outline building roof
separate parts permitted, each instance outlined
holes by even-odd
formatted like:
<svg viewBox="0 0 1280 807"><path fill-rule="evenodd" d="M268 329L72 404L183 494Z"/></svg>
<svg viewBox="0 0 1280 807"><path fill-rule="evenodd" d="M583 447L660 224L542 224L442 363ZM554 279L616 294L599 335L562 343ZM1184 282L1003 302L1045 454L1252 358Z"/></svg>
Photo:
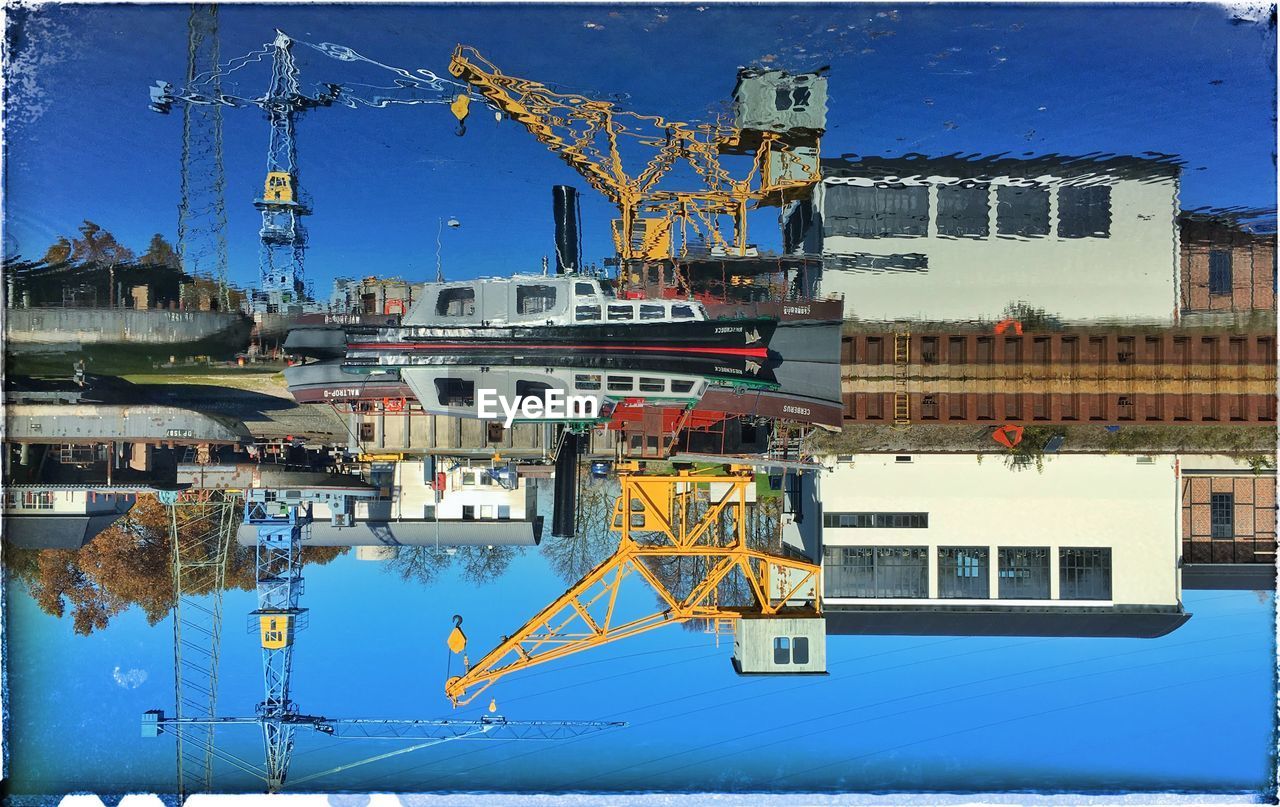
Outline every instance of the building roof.
<svg viewBox="0 0 1280 807"><path fill-rule="evenodd" d="M1275 591L1277 586L1277 576L1276 567L1270 563L1236 564L1210 564L1188 563L1182 567L1182 586L1184 590L1234 590Z"/></svg>
<svg viewBox="0 0 1280 807"><path fill-rule="evenodd" d="M3 521L4 539L14 547L40 549L79 549L125 514L129 508L115 512L93 515L7 515Z"/></svg>
<svg viewBox="0 0 1280 807"><path fill-rule="evenodd" d="M912 153L897 157L848 155L820 160L824 179L855 177L878 179L915 177L935 175L976 179L1000 176L1027 177L1049 175L1065 177L1103 174L1133 179L1157 180L1179 176L1183 162L1174 156L1152 153L1143 157L1104 154L1100 153L1072 156L1058 154L1011 156L1007 153L994 155L956 154L931 157L923 154Z"/></svg>
<svg viewBox="0 0 1280 807"><path fill-rule="evenodd" d="M441 546L535 546L541 541L542 518L531 520L488 520L466 521L461 520L357 521L353 526L339 527L327 521L314 521L303 545L320 546L429 546L437 543ZM257 527L253 525L241 525L237 532L237 542L243 546L253 546L257 539Z"/></svg>
<svg viewBox="0 0 1280 807"><path fill-rule="evenodd" d="M913 608L885 608L869 606L824 605L829 635L976 636L1042 636L1065 637L1155 638L1172 633L1192 616L1178 609L1160 610L1146 608L1139 610L1122 607L1012 607L1004 609L985 607L974 608L939 606L921 606Z"/></svg>

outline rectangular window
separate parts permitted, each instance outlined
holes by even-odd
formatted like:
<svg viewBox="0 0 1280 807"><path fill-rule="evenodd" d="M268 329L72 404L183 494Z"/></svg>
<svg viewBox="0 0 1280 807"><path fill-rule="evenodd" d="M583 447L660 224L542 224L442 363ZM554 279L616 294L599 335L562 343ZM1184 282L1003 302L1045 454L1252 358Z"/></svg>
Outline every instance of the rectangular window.
<svg viewBox="0 0 1280 807"><path fill-rule="evenodd" d="M791 663L791 646L789 637L775 637L773 643L773 661L775 665L782 665Z"/></svg>
<svg viewBox="0 0 1280 807"><path fill-rule="evenodd" d="M632 320L634 317L634 307L628 304L626 305L608 305L607 319L612 321L623 320Z"/></svg>
<svg viewBox="0 0 1280 807"><path fill-rule="evenodd" d="M1109 237L1111 220L1111 188L1107 186L1064 186L1059 189L1058 202L1058 237L1067 238Z"/></svg>
<svg viewBox="0 0 1280 807"><path fill-rule="evenodd" d="M50 491L24 491L22 497L22 508L27 509L52 509L54 505L54 494Z"/></svg>
<svg viewBox="0 0 1280 807"><path fill-rule="evenodd" d="M663 378L640 377L638 382L640 391L645 392L663 392L665 389L665 382Z"/></svg>
<svg viewBox="0 0 1280 807"><path fill-rule="evenodd" d="M1230 539L1234 537L1234 493L1211 493L1210 514L1211 538L1217 538Z"/></svg>
<svg viewBox="0 0 1280 807"><path fill-rule="evenodd" d="M1043 187L1002 186L997 188L997 230L1000 235L1008 235L1028 237L1047 235L1049 231L1049 190Z"/></svg>
<svg viewBox="0 0 1280 807"><path fill-rule="evenodd" d="M1050 564L1048 548L1000 548L998 552L999 564L999 599L1048 599L1050 595L1050 585L1049 572Z"/></svg>
<svg viewBox="0 0 1280 807"><path fill-rule="evenodd" d="M1110 600L1112 585L1111 548L1059 548L1059 598L1065 600Z"/></svg>
<svg viewBox="0 0 1280 807"><path fill-rule="evenodd" d="M511 509L509 505L497 505L497 518L501 520L506 520L510 519L510 511Z"/></svg>
<svg viewBox="0 0 1280 807"><path fill-rule="evenodd" d="M545 402L548 394L551 389L551 385L546 383L518 380L515 385L515 394L518 399L533 398Z"/></svg>
<svg viewBox="0 0 1280 807"><path fill-rule="evenodd" d="M1231 293L1233 280L1232 275L1232 256L1230 250L1211 250L1209 254L1209 293L1223 295Z"/></svg>
<svg viewBox="0 0 1280 807"><path fill-rule="evenodd" d="M665 307L661 305L651 304L641 304L639 312L641 320L652 320L663 319L666 315Z"/></svg>
<svg viewBox="0 0 1280 807"><path fill-rule="evenodd" d="M597 291L593 283L579 281L575 283L575 294L581 296L594 296L597 292Z"/></svg>
<svg viewBox="0 0 1280 807"><path fill-rule="evenodd" d="M518 286L516 291L517 303L517 313L523 315L544 313L554 310L556 303L556 289L551 285L524 285Z"/></svg>
<svg viewBox="0 0 1280 807"><path fill-rule="evenodd" d="M595 305L578 305L575 309L575 316L577 321L598 321L601 317L601 311L599 306Z"/></svg>
<svg viewBox="0 0 1280 807"><path fill-rule="evenodd" d="M610 391L631 391L633 387L633 377L629 376L617 376L609 375L607 381L607 389Z"/></svg>
<svg viewBox="0 0 1280 807"><path fill-rule="evenodd" d="M938 185L937 216L937 230L939 236L964 237L987 237L989 233L989 185L960 184L960 185Z"/></svg>
<svg viewBox="0 0 1280 807"><path fill-rule="evenodd" d="M824 207L824 221L827 235L863 237L926 236L928 232L929 211L928 190L927 186L906 186L896 185L866 186L839 184L827 185Z"/></svg>
<svg viewBox="0 0 1280 807"><path fill-rule="evenodd" d="M922 529L928 527L928 513L874 513L870 512L856 513L828 512L824 514L824 527L845 528L901 528Z"/></svg>
<svg viewBox="0 0 1280 807"><path fill-rule="evenodd" d="M943 598L959 598L982 599L989 598L989 550L985 547L940 547L938 551L938 597Z"/></svg>
<svg viewBox="0 0 1280 807"><path fill-rule="evenodd" d="M823 564L824 597L895 598L928 598L928 547L825 547Z"/></svg>
<svg viewBox="0 0 1280 807"><path fill-rule="evenodd" d="M471 288L443 289L438 295L436 309L437 315L454 317L459 316L470 316L474 314L475 308L475 291Z"/></svg>
<svg viewBox="0 0 1280 807"><path fill-rule="evenodd" d="M694 317L694 312L692 307L688 305L673 305L671 311L673 319L690 319Z"/></svg>
<svg viewBox="0 0 1280 807"><path fill-rule="evenodd" d="M472 505L463 505L462 510L462 519L468 521L475 520L475 507Z"/></svg>
<svg viewBox="0 0 1280 807"><path fill-rule="evenodd" d="M475 402L475 386L472 380L452 378L439 378L434 381L437 391L438 403L443 406L473 406Z"/></svg>
<svg viewBox="0 0 1280 807"><path fill-rule="evenodd" d="M692 391L694 385L694 381L678 380L672 380L671 392L676 393L688 393Z"/></svg>
<svg viewBox="0 0 1280 807"><path fill-rule="evenodd" d="M792 663L799 664L809 664L809 641L807 637L792 637Z"/></svg>
<svg viewBox="0 0 1280 807"><path fill-rule="evenodd" d="M599 390L601 387L601 375L597 374L575 374L575 388L585 390Z"/></svg>

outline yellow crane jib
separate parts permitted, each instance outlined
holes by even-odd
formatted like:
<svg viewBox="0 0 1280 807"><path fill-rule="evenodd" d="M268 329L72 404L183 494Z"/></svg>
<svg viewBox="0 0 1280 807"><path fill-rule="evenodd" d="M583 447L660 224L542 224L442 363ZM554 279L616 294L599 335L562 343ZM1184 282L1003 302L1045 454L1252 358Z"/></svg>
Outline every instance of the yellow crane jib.
<svg viewBox="0 0 1280 807"><path fill-rule="evenodd" d="M750 205L779 204L807 192L819 179L818 142L825 120L825 75L809 74L793 76L777 71L740 73L735 95L735 123L692 124L634 112L580 95L554 91L541 83L505 75L473 48L458 44L450 61L450 73L476 90L502 113L519 123L619 208L619 218L613 223L615 247L621 260L656 260L672 258L678 252L672 236L680 235L680 254L690 242L702 242L731 254L747 255L746 214ZM692 170L683 172L699 188L659 189L678 161ZM745 176L734 178L721 160L726 154L750 157ZM639 154L634 172L624 167L624 150Z"/></svg>
<svg viewBox="0 0 1280 807"><path fill-rule="evenodd" d="M621 492L613 511L610 529L620 534L618 549L563 594L459 676L448 678L444 690L455 706L466 704L505 675L659 627L694 620L796 623L808 620L823 630L821 596L820 565L755 548L748 540L749 494L755 483L753 469L735 466L726 473L687 471L657 475L639 474L633 467L620 469ZM659 597L658 611L624 615L618 593L627 579L648 587ZM685 565L680 574L671 575L672 563Z"/></svg>

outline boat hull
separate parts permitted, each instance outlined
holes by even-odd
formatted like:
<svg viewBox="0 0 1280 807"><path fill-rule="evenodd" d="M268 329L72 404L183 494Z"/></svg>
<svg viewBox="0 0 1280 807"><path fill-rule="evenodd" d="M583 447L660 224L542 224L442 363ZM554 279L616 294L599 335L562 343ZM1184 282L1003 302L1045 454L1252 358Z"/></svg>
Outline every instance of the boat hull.
<svg viewBox="0 0 1280 807"><path fill-rule="evenodd" d="M369 334L352 329L348 333L348 350L389 350L398 351L466 353L499 349L506 351L607 351L618 354L711 355L765 357L778 322L770 318L750 318L661 323L609 323L567 326L438 327L424 326L378 329Z"/></svg>

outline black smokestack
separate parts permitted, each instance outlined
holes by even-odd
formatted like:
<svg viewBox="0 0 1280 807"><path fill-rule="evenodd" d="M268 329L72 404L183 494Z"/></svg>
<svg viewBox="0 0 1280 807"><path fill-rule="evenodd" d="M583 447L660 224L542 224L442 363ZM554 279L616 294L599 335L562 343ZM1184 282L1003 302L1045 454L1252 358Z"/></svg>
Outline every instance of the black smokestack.
<svg viewBox="0 0 1280 807"><path fill-rule="evenodd" d="M555 245L556 249L555 264L557 274L573 273L581 270L580 257L581 250L580 239L580 217L578 193L572 186L556 185L553 189L553 213L555 220Z"/></svg>
<svg viewBox="0 0 1280 807"><path fill-rule="evenodd" d="M566 432L555 461L552 530L552 537L571 537L575 534L576 520L576 498L578 475L578 459L581 449L579 436L572 432Z"/></svg>

